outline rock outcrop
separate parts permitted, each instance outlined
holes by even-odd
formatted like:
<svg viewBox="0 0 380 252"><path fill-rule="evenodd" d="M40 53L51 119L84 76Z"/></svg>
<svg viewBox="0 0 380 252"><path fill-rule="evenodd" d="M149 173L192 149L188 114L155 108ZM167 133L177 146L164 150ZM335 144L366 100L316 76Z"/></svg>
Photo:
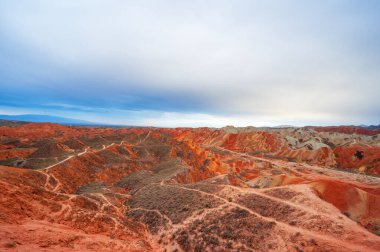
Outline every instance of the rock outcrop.
<svg viewBox="0 0 380 252"><path fill-rule="evenodd" d="M186 129L78 127L34 123L0 128L0 250L29 251L37 250L50 251L175 251L344 251L380 251L380 182L379 137L375 133L361 135L343 130L320 130L316 128L288 128L284 129L227 127L222 129Z"/></svg>

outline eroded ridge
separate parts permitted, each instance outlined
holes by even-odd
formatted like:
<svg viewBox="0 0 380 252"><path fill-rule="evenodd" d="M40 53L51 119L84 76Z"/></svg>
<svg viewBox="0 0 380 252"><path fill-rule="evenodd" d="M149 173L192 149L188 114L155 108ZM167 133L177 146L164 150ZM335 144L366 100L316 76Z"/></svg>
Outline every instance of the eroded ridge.
<svg viewBox="0 0 380 252"><path fill-rule="evenodd" d="M211 129L93 128L64 126L52 124L32 124L13 127L0 127L0 162L7 166L0 166L0 188L2 195L0 202L0 247L4 250L27 251L39 250L50 251L116 251L376 251L380 250L380 206L380 179L373 175L377 173L376 148L379 139L372 134L360 136L309 128L302 129L239 129L235 128ZM352 153L350 163L340 159ZM360 151L360 160L355 154L353 150Z"/></svg>

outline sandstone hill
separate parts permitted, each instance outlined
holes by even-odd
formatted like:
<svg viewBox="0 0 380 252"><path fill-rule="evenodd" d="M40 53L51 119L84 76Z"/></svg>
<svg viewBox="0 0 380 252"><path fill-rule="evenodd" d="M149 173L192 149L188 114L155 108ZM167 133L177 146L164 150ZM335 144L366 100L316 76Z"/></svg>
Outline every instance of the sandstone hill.
<svg viewBox="0 0 380 252"><path fill-rule="evenodd" d="M369 129L362 130L347 127L263 128L179 128L175 129L141 128L75 127L55 124L28 123L0 126L0 251L240 251L380 251L380 143L379 131Z"/></svg>

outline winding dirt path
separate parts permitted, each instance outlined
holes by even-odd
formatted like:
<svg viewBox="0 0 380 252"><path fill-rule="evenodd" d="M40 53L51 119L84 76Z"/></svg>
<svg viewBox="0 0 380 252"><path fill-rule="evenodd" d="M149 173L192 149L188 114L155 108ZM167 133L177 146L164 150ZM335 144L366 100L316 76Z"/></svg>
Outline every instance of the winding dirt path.
<svg viewBox="0 0 380 252"><path fill-rule="evenodd" d="M128 212L139 211L152 212L156 213L162 218L167 220L172 227L174 225L169 217L163 214L158 210L154 209L147 209L139 207L137 208L133 208L128 210Z"/></svg>
<svg viewBox="0 0 380 252"><path fill-rule="evenodd" d="M67 161L74 157L80 156L84 154L88 151L89 148L84 148L86 149L82 152L74 155L72 155L61 161L47 167L42 169L43 170L47 170L54 167Z"/></svg>
<svg viewBox="0 0 380 252"><path fill-rule="evenodd" d="M81 156L86 153L91 149L90 147L86 147L84 151L77 154L71 155L63 160L60 161L56 163L42 169L39 170L45 170L45 171L50 169L69 160L75 157L77 157ZM117 143L112 143L108 145L101 145L103 146L102 149L98 150L97 152L104 150L116 144ZM124 140L123 140L117 145L120 146L124 143Z"/></svg>
<svg viewBox="0 0 380 252"><path fill-rule="evenodd" d="M327 167L321 167L304 163L298 163L290 162L282 160L273 160L259 157L251 155L246 153L242 153L226 149L221 147L215 146L205 146L208 147L213 147L218 149L222 151L225 151L230 153L236 157L241 157L247 160L247 161L252 160L267 162L275 166L280 167L288 167L290 171L299 175L305 178L307 178L313 174L301 173L295 170L298 168L303 168L301 169L311 170L318 173L318 176L325 177L327 180L333 177L337 179L342 179L351 183L355 181L375 185L380 185L380 178L363 174L352 173L331 168ZM314 178L309 178L312 180Z"/></svg>
<svg viewBox="0 0 380 252"><path fill-rule="evenodd" d="M235 187L230 185L226 185L227 187L233 189L231 190L236 190L245 194L252 194L257 195L264 198L286 205L299 209L303 210L303 211L311 214L323 216L329 219L334 216L319 212L312 208L307 206L295 203L272 196L263 193L256 189L246 188L242 189L244 188ZM276 189L279 187L274 187L272 188L264 190L266 191L270 191L270 189ZM288 186L284 186L284 188L288 188Z"/></svg>
<svg viewBox="0 0 380 252"><path fill-rule="evenodd" d="M322 240L327 242L331 244L335 244L340 246L347 251L370 251L367 247L362 245L341 240L331 236L325 235L320 234L309 230L293 226L283 222L277 220L273 218L263 216L247 207L237 203L228 201L228 200L222 197L209 193L195 189L188 188L179 186L174 186L165 184L164 186L180 188L184 190L193 191L207 196L216 198L223 201L225 204L243 209L255 216L263 219L269 222L274 222L280 227L284 230L291 231L295 233L299 232L304 235ZM373 250L374 252L377 250Z"/></svg>

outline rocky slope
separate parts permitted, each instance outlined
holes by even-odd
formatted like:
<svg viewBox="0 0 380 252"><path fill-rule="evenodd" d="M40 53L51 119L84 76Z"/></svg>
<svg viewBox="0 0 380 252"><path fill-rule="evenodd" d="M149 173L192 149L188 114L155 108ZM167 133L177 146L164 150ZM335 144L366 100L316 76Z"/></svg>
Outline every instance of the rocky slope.
<svg viewBox="0 0 380 252"><path fill-rule="evenodd" d="M0 249L12 251L94 251L263 251L380 251L380 186L380 166L380 135L342 130L317 130L313 128L290 128L284 129L227 127L222 129L184 129L71 127L53 124L31 124L0 126Z"/></svg>

